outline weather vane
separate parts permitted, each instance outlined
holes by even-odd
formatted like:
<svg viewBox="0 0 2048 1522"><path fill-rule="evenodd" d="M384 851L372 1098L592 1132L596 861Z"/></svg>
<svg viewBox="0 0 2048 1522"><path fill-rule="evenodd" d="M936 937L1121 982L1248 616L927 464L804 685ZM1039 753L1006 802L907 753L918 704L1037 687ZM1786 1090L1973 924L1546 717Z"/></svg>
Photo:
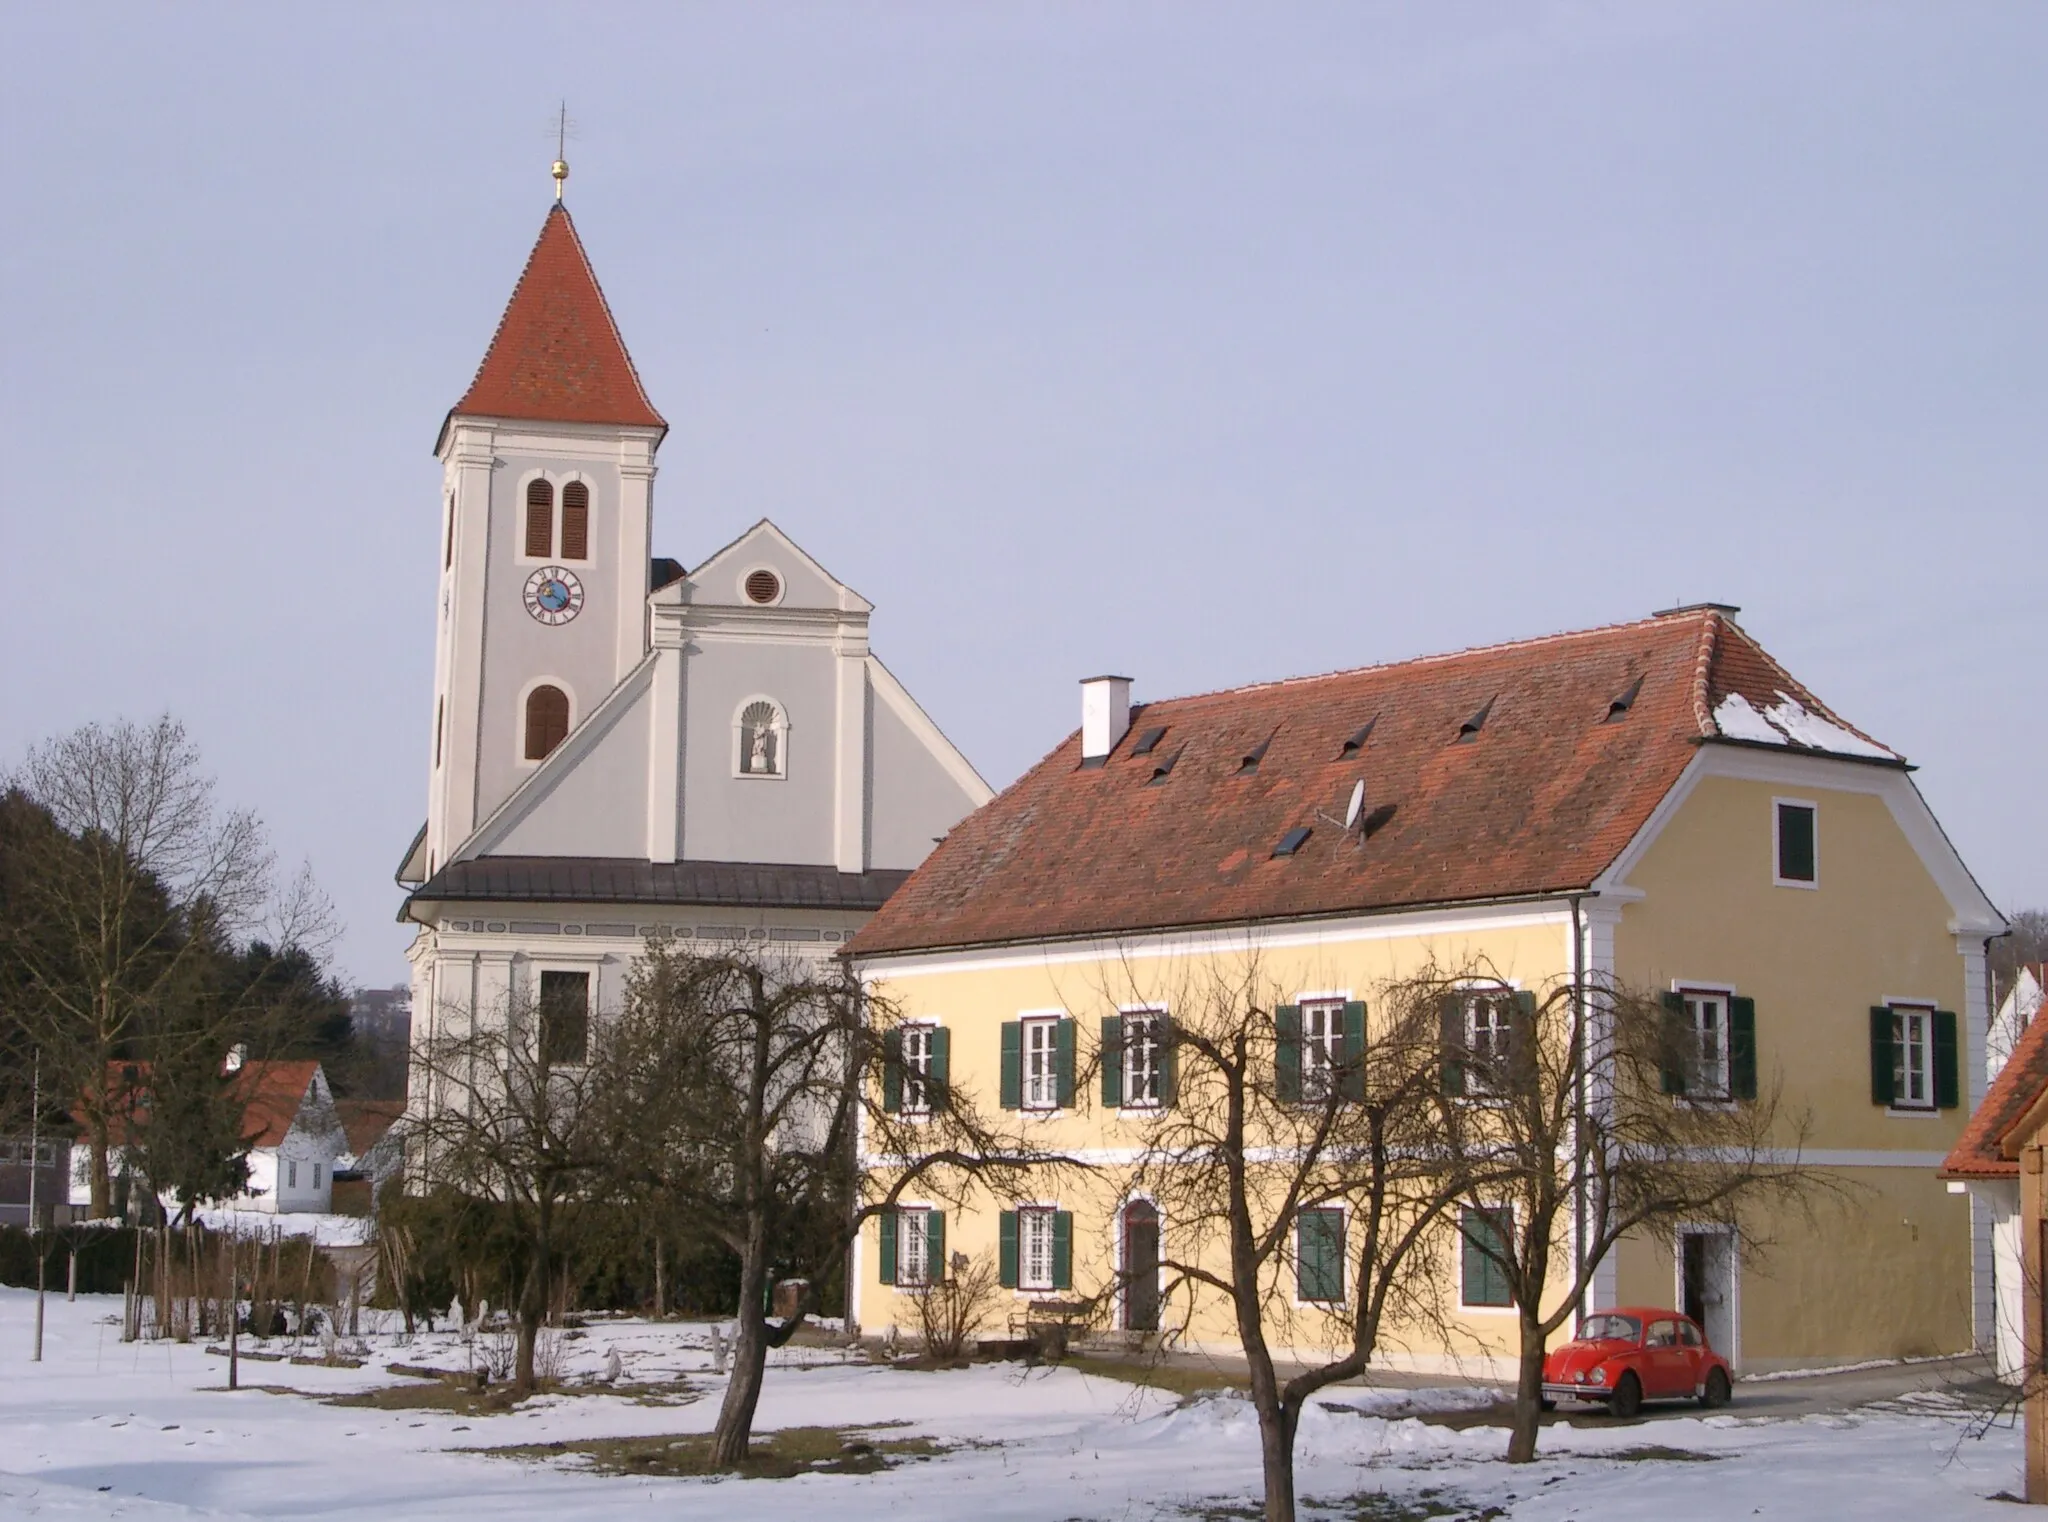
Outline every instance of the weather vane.
<svg viewBox="0 0 2048 1522"><path fill-rule="evenodd" d="M551 170L555 185L555 193L558 203L563 199L565 184L570 170L565 158L566 138L572 134L573 124L567 115L565 99L561 104L554 126L557 138L557 155Z"/></svg>

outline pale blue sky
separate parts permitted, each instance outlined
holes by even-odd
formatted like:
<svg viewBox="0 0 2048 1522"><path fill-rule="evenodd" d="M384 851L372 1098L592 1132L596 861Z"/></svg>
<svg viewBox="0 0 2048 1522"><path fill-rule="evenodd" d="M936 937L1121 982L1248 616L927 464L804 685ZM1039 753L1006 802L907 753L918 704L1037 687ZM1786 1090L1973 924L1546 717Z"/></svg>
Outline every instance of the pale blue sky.
<svg viewBox="0 0 2048 1522"><path fill-rule="evenodd" d="M5 0L0 25L8 214L0 230L0 493L15 613L0 678L0 765L38 737L92 718L170 709L188 720L230 798L261 810L285 859L308 858L349 922L340 968L371 984L404 976L392 870L425 808L441 416L466 386L549 202L547 117L564 94L578 122L569 201L651 395L673 424L656 489L656 550L693 563L765 513L876 604L875 647L993 784L1007 784L1077 722L1077 677L1115 667L1154 697L1630 618L1678 601L1718 599L1829 704L1921 764L1920 784L1996 902L2048 903L2048 647L2039 600L2048 318L2048 7L2028 3L1111 5L52 6Z"/></svg>

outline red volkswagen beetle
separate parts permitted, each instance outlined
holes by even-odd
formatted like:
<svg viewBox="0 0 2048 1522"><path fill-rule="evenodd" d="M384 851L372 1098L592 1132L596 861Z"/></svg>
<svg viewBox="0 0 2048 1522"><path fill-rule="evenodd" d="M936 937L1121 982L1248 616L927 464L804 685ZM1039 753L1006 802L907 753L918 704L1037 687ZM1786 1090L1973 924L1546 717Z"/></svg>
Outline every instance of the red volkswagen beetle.
<svg viewBox="0 0 2048 1522"><path fill-rule="evenodd" d="M1623 1418L1635 1415L1645 1400L1697 1399L1703 1408L1723 1407L1732 1397L1732 1373L1726 1360L1710 1348L1699 1326L1689 1318L1668 1309L1626 1308L1587 1316L1574 1340L1548 1353L1543 1370L1544 1407L1549 1410L1557 1400L1603 1401L1612 1413Z"/></svg>

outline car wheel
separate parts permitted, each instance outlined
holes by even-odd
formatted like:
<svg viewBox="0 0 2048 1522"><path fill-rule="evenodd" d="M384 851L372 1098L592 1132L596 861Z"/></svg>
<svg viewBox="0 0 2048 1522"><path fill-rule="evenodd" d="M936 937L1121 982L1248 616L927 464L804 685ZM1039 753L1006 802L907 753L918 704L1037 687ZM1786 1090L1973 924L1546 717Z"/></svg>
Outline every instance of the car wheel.
<svg viewBox="0 0 2048 1522"><path fill-rule="evenodd" d="M1717 1367L1709 1371L1699 1403L1703 1408L1714 1409L1727 1405L1733 1396L1727 1372Z"/></svg>
<svg viewBox="0 0 2048 1522"><path fill-rule="evenodd" d="M1626 1372L1616 1386L1610 1402L1610 1411L1617 1417L1626 1419L1635 1417L1641 1409L1642 1391L1640 1381L1633 1372Z"/></svg>

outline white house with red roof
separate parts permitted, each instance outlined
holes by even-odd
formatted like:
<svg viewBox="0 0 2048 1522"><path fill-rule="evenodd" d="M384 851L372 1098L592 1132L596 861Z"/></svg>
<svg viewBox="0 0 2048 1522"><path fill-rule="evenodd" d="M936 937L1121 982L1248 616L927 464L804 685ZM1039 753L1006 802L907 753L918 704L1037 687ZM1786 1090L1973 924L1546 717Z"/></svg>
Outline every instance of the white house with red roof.
<svg viewBox="0 0 2048 1522"><path fill-rule="evenodd" d="M331 1207L334 1167L350 1153L349 1141L321 1063L307 1060L251 1064L240 1069L236 1089L244 1104L242 1135L249 1143L249 1183L244 1193L228 1203L235 1208L273 1213L326 1213Z"/></svg>

